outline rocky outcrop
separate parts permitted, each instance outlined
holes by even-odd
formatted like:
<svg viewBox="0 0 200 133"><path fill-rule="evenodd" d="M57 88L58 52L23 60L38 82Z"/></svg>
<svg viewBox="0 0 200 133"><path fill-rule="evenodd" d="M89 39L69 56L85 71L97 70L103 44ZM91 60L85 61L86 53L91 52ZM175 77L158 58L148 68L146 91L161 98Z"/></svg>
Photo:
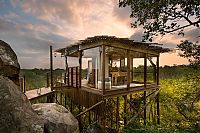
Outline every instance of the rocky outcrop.
<svg viewBox="0 0 200 133"><path fill-rule="evenodd" d="M39 103L41 104L36 104L32 105L33 109L36 111L39 116L41 116L44 121L45 131L45 132L50 133L79 133L79 128L77 119L75 119L75 118L67 109L60 105L53 103Z"/></svg>
<svg viewBox="0 0 200 133"><path fill-rule="evenodd" d="M15 53L9 45L5 42L1 40L0 41L0 75L2 75L9 78L10 79L16 84L19 85L19 79L20 65L19 65L17 57Z"/></svg>
<svg viewBox="0 0 200 133"><path fill-rule="evenodd" d="M43 133L43 122L34 110L33 110L31 105L29 101L25 95L19 90L17 85L12 82L14 81L12 81L6 77L0 76L0 133Z"/></svg>

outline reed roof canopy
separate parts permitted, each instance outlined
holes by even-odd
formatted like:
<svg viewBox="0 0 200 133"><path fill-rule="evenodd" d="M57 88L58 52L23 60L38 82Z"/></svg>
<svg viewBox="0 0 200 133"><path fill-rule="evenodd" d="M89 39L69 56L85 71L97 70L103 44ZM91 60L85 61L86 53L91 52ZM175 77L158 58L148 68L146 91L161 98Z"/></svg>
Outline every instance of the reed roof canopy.
<svg viewBox="0 0 200 133"><path fill-rule="evenodd" d="M170 50L171 49L160 47L163 45L161 44L156 43L138 42L134 41L127 38L120 38L113 36L108 36L102 35L104 36L99 36L89 37L84 40L79 40L79 41L64 48L61 48L54 51L62 54L62 55L74 57L78 57L78 52L84 50L89 49L100 46L104 45L107 46L107 51L109 51L109 54L113 54L120 53L116 51L118 51L121 49L126 50L130 50L132 54L132 57L137 58L143 58L144 56L144 54L146 54L150 57L160 56L159 55L160 53L169 52Z"/></svg>

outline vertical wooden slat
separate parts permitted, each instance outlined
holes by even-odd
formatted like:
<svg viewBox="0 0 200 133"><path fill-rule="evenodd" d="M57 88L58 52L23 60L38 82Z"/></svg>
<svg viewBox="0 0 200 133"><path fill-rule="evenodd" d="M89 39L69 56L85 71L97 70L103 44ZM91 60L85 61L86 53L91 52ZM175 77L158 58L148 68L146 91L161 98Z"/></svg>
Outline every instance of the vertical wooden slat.
<svg viewBox="0 0 200 133"><path fill-rule="evenodd" d="M81 88L81 84L82 72L82 51L79 51L79 88Z"/></svg>
<svg viewBox="0 0 200 133"><path fill-rule="evenodd" d="M47 87L49 87L49 74L48 71L46 76L48 77L46 77L47 83Z"/></svg>
<svg viewBox="0 0 200 133"><path fill-rule="evenodd" d="M64 74L64 83L66 86L66 71Z"/></svg>
<svg viewBox="0 0 200 133"><path fill-rule="evenodd" d="M78 88L78 67L76 67L76 88Z"/></svg>
<svg viewBox="0 0 200 133"><path fill-rule="evenodd" d="M131 78L131 82L134 81L134 61L132 57L132 63L131 67L132 65Z"/></svg>
<svg viewBox="0 0 200 133"><path fill-rule="evenodd" d="M159 105L160 107L159 102L159 94L158 92L156 100L157 106L157 123L160 124L160 109ZM159 55L157 58L157 65L156 63L157 67L157 79L156 77L157 81L156 83L157 83L158 86L159 84Z"/></svg>
<svg viewBox="0 0 200 133"><path fill-rule="evenodd" d="M144 87L145 89L144 94L144 98L143 96L144 100L143 98L144 102L144 125L146 125L146 92L147 78L147 55L145 52L144 63Z"/></svg>
<svg viewBox="0 0 200 133"><path fill-rule="evenodd" d="M105 55L106 57L105 52L105 45L102 45L102 94L105 95Z"/></svg>
<svg viewBox="0 0 200 133"><path fill-rule="evenodd" d="M65 100L65 105L64 105L66 109L67 103L67 97L65 92L65 98L64 102Z"/></svg>
<svg viewBox="0 0 200 133"><path fill-rule="evenodd" d="M52 46L50 46L50 71L51 85L51 92L53 89L53 59Z"/></svg>
<svg viewBox="0 0 200 133"><path fill-rule="evenodd" d="M71 85L73 88L73 67L71 67Z"/></svg>
<svg viewBox="0 0 200 133"><path fill-rule="evenodd" d="M127 90L131 89L130 88L130 50L127 50Z"/></svg>
<svg viewBox="0 0 200 133"><path fill-rule="evenodd" d="M67 79L67 83L69 87L70 85L70 79L69 68L68 67Z"/></svg>
<svg viewBox="0 0 200 133"><path fill-rule="evenodd" d="M103 133L106 133L106 99L104 99L103 108L103 121L102 119L103 125Z"/></svg>

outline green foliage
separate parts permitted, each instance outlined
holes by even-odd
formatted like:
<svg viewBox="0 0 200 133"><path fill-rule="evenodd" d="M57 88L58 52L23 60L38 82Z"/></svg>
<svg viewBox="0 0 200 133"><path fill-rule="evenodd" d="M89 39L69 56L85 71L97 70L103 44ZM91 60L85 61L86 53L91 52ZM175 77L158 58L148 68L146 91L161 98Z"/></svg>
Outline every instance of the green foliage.
<svg viewBox="0 0 200 133"><path fill-rule="evenodd" d="M189 62L190 62L192 66L196 66L196 67L200 66L200 44L199 46L198 42L194 43L187 40L183 41L182 42L182 43L176 46L184 53L181 53L180 56L186 58L187 58Z"/></svg>
<svg viewBox="0 0 200 133"><path fill-rule="evenodd" d="M176 128L177 130L187 132L195 132L199 131L200 127L199 123L200 119L200 105L199 107L200 99L200 72L195 71L197 72L193 73L186 75L186 76L179 79L170 79L162 80L161 84L162 86L162 90L160 94L161 108L162 116L161 114L161 119L163 126L168 127Z"/></svg>
<svg viewBox="0 0 200 133"><path fill-rule="evenodd" d="M148 121L147 126L144 126L143 122L140 119L136 117L134 121L123 129L123 132L130 133L134 132L141 133L145 132L148 133L175 133L173 132L182 133L188 133L195 132L193 133L199 132L200 128L200 69L193 69L192 67L188 66L167 66L160 68L160 73L162 77L162 79L160 83L161 87L160 96L160 103L161 121L161 125L154 125L152 121ZM136 100L138 99L137 97Z"/></svg>
<svg viewBox="0 0 200 133"><path fill-rule="evenodd" d="M47 74L48 72L50 76L50 71L49 69L39 69L35 68L33 69L21 69L20 74L20 78L22 79L25 75L26 81L26 90L30 90L39 88L47 86ZM62 69L57 69L53 71L54 75L54 80L61 79L62 77L62 73L63 75L65 71ZM50 77L49 78L49 84L50 82Z"/></svg>
<svg viewBox="0 0 200 133"><path fill-rule="evenodd" d="M137 26L142 26L145 31L144 40L147 40L152 41L153 36L158 36L158 34L164 35L167 33L169 33L180 30L179 31L178 35L184 35L183 30L186 27L190 26L199 27L200 19L200 1L198 0L187 1L183 0L146 0L148 1L142 0L120 0L119 3L119 7L124 7L129 6L131 9L130 17L135 18L133 23L131 23L131 27L137 28ZM189 24L180 23L183 21L181 20L186 20Z"/></svg>

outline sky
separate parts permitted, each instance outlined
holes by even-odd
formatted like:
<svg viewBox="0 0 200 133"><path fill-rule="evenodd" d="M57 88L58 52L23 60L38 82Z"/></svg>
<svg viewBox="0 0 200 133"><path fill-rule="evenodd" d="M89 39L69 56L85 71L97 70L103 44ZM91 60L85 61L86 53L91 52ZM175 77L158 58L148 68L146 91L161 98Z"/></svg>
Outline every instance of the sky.
<svg viewBox="0 0 200 133"><path fill-rule="evenodd" d="M49 68L49 46L52 45L54 50L60 48L67 46L79 40L98 35L109 35L133 39L137 41L141 41L143 31L141 27L136 29L132 28L130 24L132 20L129 16L130 14L130 8L119 8L118 4L118 0L108 0L110 1L102 0L0 0L0 39L8 43L13 49L16 52L21 68ZM174 34L169 34L163 37L154 38L153 42L162 43L164 47L175 48L181 39L186 39L195 40L194 34L195 35L199 34L199 29L194 29L190 27L185 30L185 36L182 38ZM169 65L173 65L188 64L187 60L178 56L178 52L172 52L170 53L162 54L160 60L160 66ZM54 60L54 68L63 67L64 65L64 59L58 56ZM74 59L70 59L71 65L75 65Z"/></svg>

